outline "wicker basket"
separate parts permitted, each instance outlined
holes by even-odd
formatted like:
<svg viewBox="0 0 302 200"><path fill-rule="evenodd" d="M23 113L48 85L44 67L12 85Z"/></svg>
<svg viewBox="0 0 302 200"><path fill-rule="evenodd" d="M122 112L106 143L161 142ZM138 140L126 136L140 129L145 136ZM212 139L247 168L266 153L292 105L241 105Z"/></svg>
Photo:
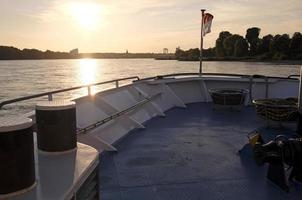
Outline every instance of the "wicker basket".
<svg viewBox="0 0 302 200"><path fill-rule="evenodd" d="M248 92L248 90L240 89L239 89L218 88L214 89L209 89L209 92L212 98L213 104L213 108L214 110L227 109L239 111L241 110L244 104L246 95Z"/></svg>
<svg viewBox="0 0 302 200"><path fill-rule="evenodd" d="M215 89L209 89L209 92L212 98L214 104L219 105L240 105L244 104L246 94L248 93L248 90L240 89L223 89L217 88Z"/></svg>
<svg viewBox="0 0 302 200"><path fill-rule="evenodd" d="M253 100L253 102L256 108L257 115L264 119L269 120L281 122L286 122L295 121L297 118L298 107L297 104L297 99L295 98L290 98L286 99L259 99Z"/></svg>

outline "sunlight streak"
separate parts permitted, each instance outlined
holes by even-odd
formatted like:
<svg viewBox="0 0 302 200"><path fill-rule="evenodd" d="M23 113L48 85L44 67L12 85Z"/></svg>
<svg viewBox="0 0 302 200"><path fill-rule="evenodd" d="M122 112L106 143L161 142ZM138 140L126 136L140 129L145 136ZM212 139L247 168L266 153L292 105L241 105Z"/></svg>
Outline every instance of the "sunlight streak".
<svg viewBox="0 0 302 200"><path fill-rule="evenodd" d="M81 59L80 58L78 68L79 66L79 72L78 77L79 75L79 80L81 81L81 85L85 85L94 83L97 81L96 78L96 74L98 70L97 69L97 60L93 59ZM93 87L91 89L92 94L94 94L96 93L96 89L97 88Z"/></svg>

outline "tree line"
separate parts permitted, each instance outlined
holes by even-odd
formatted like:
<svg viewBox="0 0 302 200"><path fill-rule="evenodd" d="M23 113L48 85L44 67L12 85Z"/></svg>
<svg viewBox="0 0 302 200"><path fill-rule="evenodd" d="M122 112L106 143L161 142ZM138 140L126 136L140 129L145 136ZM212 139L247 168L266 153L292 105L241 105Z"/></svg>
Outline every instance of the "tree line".
<svg viewBox="0 0 302 200"><path fill-rule="evenodd" d="M77 55L65 52L56 52L48 50L44 51L42 51L35 49L26 49L26 48L22 50L19 49L14 47L4 46L0 46L0 60L5 60L24 59L67 59L76 58Z"/></svg>
<svg viewBox="0 0 302 200"><path fill-rule="evenodd" d="M82 53L62 52L56 52L48 50L44 51L43 51L36 49L26 49L26 48L22 50L14 47L4 46L0 46L0 60L9 60L30 59L68 59L89 58L110 58L114 59L123 58L155 58L157 54L151 53Z"/></svg>
<svg viewBox="0 0 302 200"><path fill-rule="evenodd" d="M259 37L261 29L257 27L247 28L245 37L238 34L233 34L228 31L224 31L220 32L219 36L216 40L215 47L207 49L203 49L203 58L210 60L244 60L248 59L265 60L302 60L302 34L299 32L295 32L291 38L288 34L266 35L261 38ZM198 48L192 49L185 51L177 47L175 54L177 60L199 60L200 51Z"/></svg>

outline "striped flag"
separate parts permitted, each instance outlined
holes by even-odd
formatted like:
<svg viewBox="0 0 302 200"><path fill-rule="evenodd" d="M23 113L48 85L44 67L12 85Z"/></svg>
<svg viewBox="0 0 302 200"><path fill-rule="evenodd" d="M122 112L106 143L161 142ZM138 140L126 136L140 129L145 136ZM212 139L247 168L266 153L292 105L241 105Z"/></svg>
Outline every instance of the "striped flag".
<svg viewBox="0 0 302 200"><path fill-rule="evenodd" d="M214 17L214 16L209 13L205 13L203 17L203 26L202 35L205 36L206 34L211 32L211 27L212 21Z"/></svg>

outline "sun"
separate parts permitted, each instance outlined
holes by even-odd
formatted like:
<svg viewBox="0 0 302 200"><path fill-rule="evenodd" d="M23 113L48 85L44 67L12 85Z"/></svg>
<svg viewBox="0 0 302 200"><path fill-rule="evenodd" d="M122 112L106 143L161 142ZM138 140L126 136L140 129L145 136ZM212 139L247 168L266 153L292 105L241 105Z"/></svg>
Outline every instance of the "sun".
<svg viewBox="0 0 302 200"><path fill-rule="evenodd" d="M93 3L77 2L72 2L74 3L70 3L69 8L70 14L75 21L83 28L87 30L89 30L96 29L100 24L101 12L102 10L100 5L98 4Z"/></svg>

